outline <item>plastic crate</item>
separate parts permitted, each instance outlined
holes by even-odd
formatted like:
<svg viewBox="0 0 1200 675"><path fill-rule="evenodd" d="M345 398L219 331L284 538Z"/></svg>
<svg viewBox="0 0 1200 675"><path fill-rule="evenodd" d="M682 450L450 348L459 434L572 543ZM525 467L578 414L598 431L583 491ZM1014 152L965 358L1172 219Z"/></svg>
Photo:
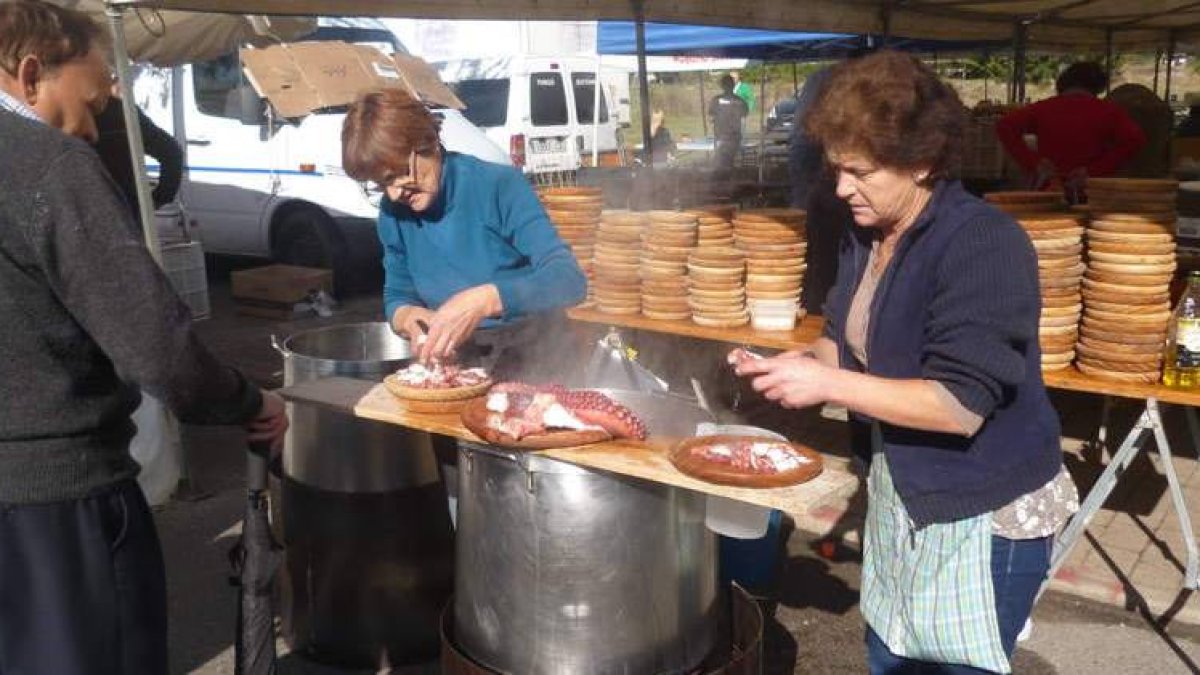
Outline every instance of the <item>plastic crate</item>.
<svg viewBox="0 0 1200 675"><path fill-rule="evenodd" d="M176 291L191 310L193 318L197 320L209 318L211 310L203 250L200 241L167 244L162 247L162 260L163 268Z"/></svg>

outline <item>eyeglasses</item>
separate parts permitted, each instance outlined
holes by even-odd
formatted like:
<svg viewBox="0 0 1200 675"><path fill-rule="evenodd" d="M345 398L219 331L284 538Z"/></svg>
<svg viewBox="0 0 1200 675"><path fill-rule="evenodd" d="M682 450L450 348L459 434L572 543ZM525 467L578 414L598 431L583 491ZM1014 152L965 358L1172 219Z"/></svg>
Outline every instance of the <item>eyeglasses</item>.
<svg viewBox="0 0 1200 675"><path fill-rule="evenodd" d="M415 148L410 151L407 173L401 176L385 177L384 182L369 181L361 183L364 193L372 204L378 205L384 195L391 189L398 190L397 201L408 198L422 190L419 183L417 157L419 153Z"/></svg>

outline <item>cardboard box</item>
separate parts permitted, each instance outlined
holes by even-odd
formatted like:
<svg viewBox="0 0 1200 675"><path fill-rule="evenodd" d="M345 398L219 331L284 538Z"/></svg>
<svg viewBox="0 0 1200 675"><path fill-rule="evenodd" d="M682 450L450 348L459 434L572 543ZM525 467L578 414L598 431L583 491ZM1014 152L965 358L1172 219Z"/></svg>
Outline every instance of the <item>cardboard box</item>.
<svg viewBox="0 0 1200 675"><path fill-rule="evenodd" d="M320 109L351 104L361 92L391 88L402 88L419 100L435 106L461 109L466 107L440 79L436 71L426 61L402 53L390 57L380 50L371 46L332 41L328 42L304 42L276 45L261 49L243 48L240 53L245 73L258 94L269 101L282 117L300 117Z"/></svg>
<svg viewBox="0 0 1200 675"><path fill-rule="evenodd" d="M246 270L236 271L231 274L231 290L238 313L276 319L290 319L309 312L296 313L294 305L305 301L313 292L322 291L332 294L333 283L332 270L282 265L277 264Z"/></svg>

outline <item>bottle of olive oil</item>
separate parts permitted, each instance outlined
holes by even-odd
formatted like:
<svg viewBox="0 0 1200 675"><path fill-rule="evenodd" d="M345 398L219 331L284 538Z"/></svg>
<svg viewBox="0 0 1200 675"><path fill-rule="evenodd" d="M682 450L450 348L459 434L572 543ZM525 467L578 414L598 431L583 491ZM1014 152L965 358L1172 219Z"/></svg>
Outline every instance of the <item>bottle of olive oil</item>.
<svg viewBox="0 0 1200 675"><path fill-rule="evenodd" d="M1163 383L1168 386L1181 389L1200 388L1200 272L1194 271L1188 275L1188 286L1172 315L1168 329L1164 358Z"/></svg>

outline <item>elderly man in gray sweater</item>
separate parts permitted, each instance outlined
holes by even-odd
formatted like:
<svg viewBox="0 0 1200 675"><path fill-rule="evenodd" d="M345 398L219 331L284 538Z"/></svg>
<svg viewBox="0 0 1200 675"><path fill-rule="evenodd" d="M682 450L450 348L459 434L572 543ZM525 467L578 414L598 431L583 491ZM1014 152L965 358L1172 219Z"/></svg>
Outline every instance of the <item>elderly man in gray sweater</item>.
<svg viewBox="0 0 1200 675"><path fill-rule="evenodd" d="M108 674L155 675L167 672L165 579L162 554L149 509L134 479L139 469L128 453L140 388L162 399L184 422L246 425L250 438L280 446L287 422L282 401L216 361L192 332L189 313L138 238L127 207L90 146L96 135L94 116L107 102L110 78L101 31L86 16L32 0L0 1L0 316L4 317L0 333L0 673Z"/></svg>

